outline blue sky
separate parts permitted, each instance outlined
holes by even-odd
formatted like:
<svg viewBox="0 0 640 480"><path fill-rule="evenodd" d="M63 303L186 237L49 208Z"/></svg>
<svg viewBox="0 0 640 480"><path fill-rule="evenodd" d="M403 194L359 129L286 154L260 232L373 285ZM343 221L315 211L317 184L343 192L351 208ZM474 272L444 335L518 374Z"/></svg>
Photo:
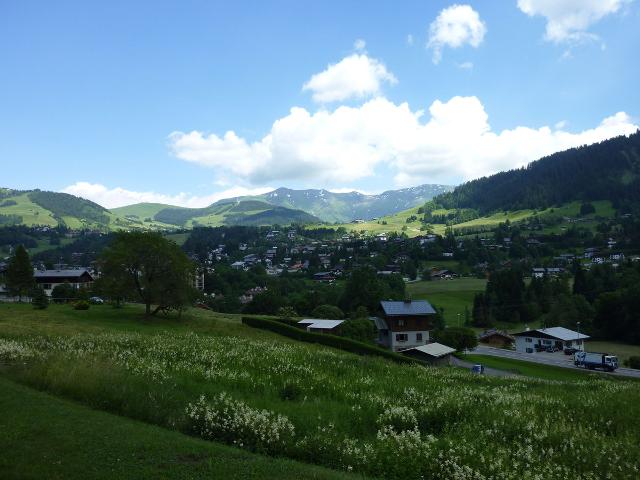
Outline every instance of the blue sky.
<svg viewBox="0 0 640 480"><path fill-rule="evenodd" d="M455 183L520 165L554 151L634 131L640 123L640 102L636 84L640 74L640 5L634 0L517 0L454 2L441 1L347 2L254 1L44 2L0 1L0 155L3 165L1 186L20 189L37 188L76 193L109 207L142 201L158 201L199 207L221 197L284 186L372 192L424 183Z"/></svg>

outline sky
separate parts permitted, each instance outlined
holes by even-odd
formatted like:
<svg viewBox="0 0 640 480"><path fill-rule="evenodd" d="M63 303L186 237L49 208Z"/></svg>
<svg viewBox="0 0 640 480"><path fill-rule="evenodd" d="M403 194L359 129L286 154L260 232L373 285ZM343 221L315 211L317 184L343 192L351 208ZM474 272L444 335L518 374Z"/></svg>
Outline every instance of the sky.
<svg viewBox="0 0 640 480"><path fill-rule="evenodd" d="M2 187L62 191L87 198L110 208L141 202L157 202L194 207L205 206L221 198L261 193L283 186L374 193L426 183L455 184L519 166L554 152L634 132L640 124L640 96L636 82L640 75L640 0L617 0L373 1L134 1L111 0L107 2L0 0L0 154Z"/></svg>

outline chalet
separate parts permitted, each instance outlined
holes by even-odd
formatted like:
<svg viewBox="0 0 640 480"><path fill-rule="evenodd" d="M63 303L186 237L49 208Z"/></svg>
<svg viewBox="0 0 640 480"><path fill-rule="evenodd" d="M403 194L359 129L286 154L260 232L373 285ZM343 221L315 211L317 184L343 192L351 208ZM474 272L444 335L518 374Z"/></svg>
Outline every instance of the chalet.
<svg viewBox="0 0 640 480"><path fill-rule="evenodd" d="M578 350L584 350L584 340L590 338L589 336L576 332L563 327L553 327L533 330L527 330L513 334L515 338L516 351L522 353L535 353L548 347L554 347L560 350L567 348L574 348Z"/></svg>
<svg viewBox="0 0 640 480"><path fill-rule="evenodd" d="M243 270L245 267L245 262L243 261L236 261L231 264L231 268L232 268L236 270Z"/></svg>
<svg viewBox="0 0 640 480"><path fill-rule="evenodd" d="M74 269L44 270L34 270L34 277L36 284L42 288L49 297L55 287L66 283L70 284L73 288L90 287L94 280L93 275L85 268L78 268Z"/></svg>
<svg viewBox="0 0 640 480"><path fill-rule="evenodd" d="M429 342L429 332L432 328L433 318L436 313L435 309L425 300L381 301L381 316L372 318L378 331L378 343L392 350L397 351L424 345Z"/></svg>
<svg viewBox="0 0 640 480"><path fill-rule="evenodd" d="M415 359L433 366L442 366L451 364L451 356L456 350L452 348L435 342L399 351L403 355Z"/></svg>
<svg viewBox="0 0 640 480"><path fill-rule="evenodd" d="M340 326L343 322L343 320L312 319L304 319L298 322L299 326L310 332L319 333L330 333L334 334L338 332Z"/></svg>
<svg viewBox="0 0 640 480"><path fill-rule="evenodd" d="M332 282L336 279L335 275L331 272L318 272L313 275L313 280L317 281L328 282Z"/></svg>
<svg viewBox="0 0 640 480"><path fill-rule="evenodd" d="M509 335L506 331L502 331L495 329L487 330L478 336L479 342L485 344L493 346L500 348L508 348L512 347L515 341L515 337Z"/></svg>
<svg viewBox="0 0 640 480"><path fill-rule="evenodd" d="M430 275L433 280L451 279L457 276L455 272L445 269L441 270L432 270Z"/></svg>

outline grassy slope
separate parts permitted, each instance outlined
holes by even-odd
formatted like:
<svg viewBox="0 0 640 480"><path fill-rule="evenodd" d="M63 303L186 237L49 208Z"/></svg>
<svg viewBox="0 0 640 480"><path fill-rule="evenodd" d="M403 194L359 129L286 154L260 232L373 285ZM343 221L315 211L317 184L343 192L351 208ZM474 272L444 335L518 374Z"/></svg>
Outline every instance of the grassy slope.
<svg viewBox="0 0 640 480"><path fill-rule="evenodd" d="M175 432L99 411L22 386L0 377L0 432L0 477L4 479L60 479L111 478L152 479L220 478L231 479L259 478L290 479L306 478L325 479L354 478L345 474L288 460L270 458L191 437Z"/></svg>
<svg viewBox="0 0 640 480"><path fill-rule="evenodd" d="M209 394L223 388L258 408L265 408L286 414L302 432L312 432L322 413L322 425L333 422L340 435L371 439L375 434L379 400L400 405L415 401L427 409L424 429L432 429L442 441L432 447L446 455L448 445L461 445L454 455L466 456L463 464L477 458L477 452L506 458L513 454L513 461L521 463L520 454L514 451L523 448L524 422L539 429L546 418L560 425L560 417L585 416L585 426L611 419L619 436L609 440L602 435L596 439L594 431L588 431L590 448L597 448L599 467L585 466L585 471L599 474L607 467L602 461L613 447L622 449L625 462L635 462L635 449L627 438L637 433L636 390L626 390L624 395L608 392L619 382L555 384L475 377L453 369L411 369L379 360L357 357L312 345L302 344L265 332L244 327L236 317L191 309L181 320L163 318L144 320L140 308L133 306L118 311L107 307L93 307L87 312L73 310L67 306L53 306L45 311L35 311L27 305L0 305L0 337L20 339L33 335L75 335L79 333L140 332L147 338L152 334L167 332L168 352L187 352L174 347L173 341L192 343L197 339L184 338L185 332L194 331L207 337L227 337L234 345L246 338L261 341L260 348L251 347L249 356L244 348L226 352L230 359L215 357L226 365L218 371L243 372L247 375L217 376L215 381L201 379L198 375L184 372L171 377L171 381L159 383L150 378L136 377L104 364L54 358L54 362L26 371L26 378L50 390L132 416L160 413L162 419L172 412L183 411L185 402L202 393ZM278 399L278 387L285 380L299 379L305 397L296 401ZM559 439L549 439L555 451L561 440L577 434L564 425L557 431ZM602 420L602 410L593 418L589 417L594 402L598 408L605 404L611 406ZM492 440L510 432L509 447ZM418 464L437 467L436 458L430 458ZM438 399L438 405L432 410L427 399ZM484 402L492 404L487 410L474 408ZM546 469L539 456L529 459ZM565 465L571 464L573 456L561 459ZM485 434L487 428L498 428L495 434ZM501 413L505 408L512 412L507 418ZM159 344L148 352L154 357ZM9 375L20 377L20 368ZM554 411L549 411L548 402L554 402ZM396 478L409 478L406 474L397 473ZM125 403L112 403L121 397ZM526 388L526 399L519 394ZM505 468L515 467L509 460ZM584 454L596 459L591 451ZM410 400L417 394L426 396Z"/></svg>
<svg viewBox="0 0 640 480"><path fill-rule="evenodd" d="M57 222L53 217L52 212L41 207L30 200L27 193L23 193L0 200L0 203L8 200L15 201L16 205L0 207L0 214L9 215L20 215L23 219L23 224L29 226L37 225L56 226Z"/></svg>
<svg viewBox="0 0 640 480"><path fill-rule="evenodd" d="M413 299L425 299L439 307L444 309L445 319L448 325L458 325L458 321L464 322L465 307L468 307L470 314L473 306L473 298L476 292L484 291L487 280L471 278L461 278L452 280L424 281L411 283L407 284L407 292L411 295Z"/></svg>
<svg viewBox="0 0 640 480"><path fill-rule="evenodd" d="M152 217L162 210L167 208L176 209L181 209L182 207L168 205L157 203L137 203L139 204L130 205L111 209L111 212L121 217L124 217L128 215L138 217L141 221L145 218Z"/></svg>
<svg viewBox="0 0 640 480"><path fill-rule="evenodd" d="M535 216L542 217L553 216L579 218L580 202L575 201L558 207L538 211L532 210L526 210L499 212L472 220L454 225L453 229L468 228L492 228L508 220L512 223L522 221ZM383 217L378 220L357 224L352 223L335 225L335 228L343 227L349 231L365 232L372 234L394 232L400 232L405 225L406 227L405 233L411 238L421 234L420 230L421 222L406 223L406 219L412 215L421 216L417 212L419 206L395 214ZM609 218L615 215L615 210L609 201L596 201L592 203L596 209L595 213L581 218L577 225L594 230L600 218ZM559 232L576 223L563 221L558 225L545 229L545 233ZM445 230L445 225L439 224L433 224L434 232L438 234L443 234ZM446 214L448 210L437 210L433 214ZM383 225L384 220L387 224Z"/></svg>

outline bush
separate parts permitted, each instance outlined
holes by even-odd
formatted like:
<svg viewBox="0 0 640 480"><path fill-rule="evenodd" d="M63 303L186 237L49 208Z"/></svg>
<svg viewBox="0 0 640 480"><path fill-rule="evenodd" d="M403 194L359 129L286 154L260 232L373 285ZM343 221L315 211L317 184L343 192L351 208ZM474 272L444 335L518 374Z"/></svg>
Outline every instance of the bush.
<svg viewBox="0 0 640 480"><path fill-rule="evenodd" d="M434 340L437 342L453 348L457 351L462 351L466 349L474 349L478 344L478 340L475 332L471 329L464 327L451 327L441 330L436 330L434 333Z"/></svg>
<svg viewBox="0 0 640 480"><path fill-rule="evenodd" d="M88 310L90 307L90 305L88 301L82 300L78 300L80 301L76 301L73 305L73 308L76 310Z"/></svg>
<svg viewBox="0 0 640 480"><path fill-rule="evenodd" d="M373 322L366 318L361 318L357 319L352 319L344 321L340 326L340 335L344 337L363 342L372 342L375 336L375 328Z"/></svg>
<svg viewBox="0 0 640 480"><path fill-rule="evenodd" d="M297 313L293 307L288 306L284 306L284 307L279 308L277 313L279 317L286 320L290 320L297 316Z"/></svg>
<svg viewBox="0 0 640 480"><path fill-rule="evenodd" d="M339 320L344 318L344 313L339 307L331 305L324 304L317 307L310 313L314 318L323 319L332 319Z"/></svg>
<svg viewBox="0 0 640 480"><path fill-rule="evenodd" d="M624 363L627 367L635 369L640 369L640 356L632 356L627 359Z"/></svg>
<svg viewBox="0 0 640 480"><path fill-rule="evenodd" d="M32 293L31 298L32 296L32 304L34 308L42 310L46 309L49 305L49 298L41 287L36 287Z"/></svg>
<svg viewBox="0 0 640 480"><path fill-rule="evenodd" d="M296 340L311 343L316 343L332 347L360 355L373 355L378 356L392 360L398 363L405 363L410 364L419 363L414 360L382 348L346 338L328 334L320 334L309 332L293 326L287 325L280 321L275 321L270 319L255 317L242 317L242 323L251 327L258 328L271 331Z"/></svg>
<svg viewBox="0 0 640 480"><path fill-rule="evenodd" d="M51 295L54 303L65 303L71 300L76 299L76 290L67 282L57 285L53 289Z"/></svg>

